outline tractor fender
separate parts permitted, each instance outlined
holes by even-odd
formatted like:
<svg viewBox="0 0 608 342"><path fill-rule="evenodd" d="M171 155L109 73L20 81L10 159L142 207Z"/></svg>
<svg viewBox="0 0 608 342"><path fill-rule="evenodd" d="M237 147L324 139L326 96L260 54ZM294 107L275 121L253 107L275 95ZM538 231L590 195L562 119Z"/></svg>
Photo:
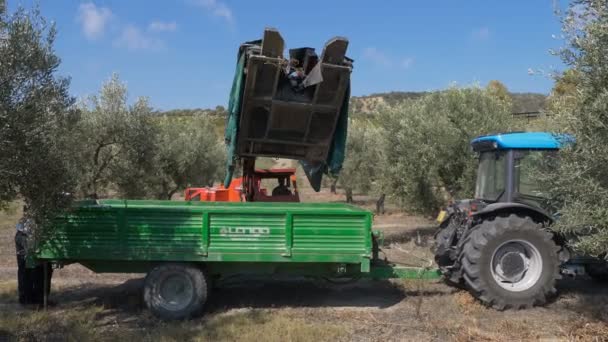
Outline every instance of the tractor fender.
<svg viewBox="0 0 608 342"><path fill-rule="evenodd" d="M473 213L473 217L477 218L481 218L485 216L491 215L515 213L521 213L531 217L535 221L539 223L546 223L551 224L554 220L548 212L540 208L522 203L512 202L503 202L499 203L493 203L488 205L481 210Z"/></svg>
<svg viewBox="0 0 608 342"><path fill-rule="evenodd" d="M556 220L553 216L546 211L537 207L521 203L511 202L504 202L502 203L494 203L487 206L481 210L472 214L473 218L476 218L478 222L487 217L502 215L517 214L524 216L529 216L534 221L543 225L545 228L549 226ZM567 246L567 238L562 234L553 232L553 240L561 249L559 253L561 261L567 261L572 253ZM460 244L459 247L463 247Z"/></svg>

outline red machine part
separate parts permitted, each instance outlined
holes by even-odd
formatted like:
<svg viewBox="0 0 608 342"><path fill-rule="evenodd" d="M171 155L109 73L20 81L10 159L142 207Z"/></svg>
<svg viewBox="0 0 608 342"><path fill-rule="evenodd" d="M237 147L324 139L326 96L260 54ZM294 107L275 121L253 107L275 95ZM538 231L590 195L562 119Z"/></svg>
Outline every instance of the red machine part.
<svg viewBox="0 0 608 342"><path fill-rule="evenodd" d="M244 177L233 179L228 189L222 185L216 187L194 188L187 188L185 191L185 201L192 201L243 202L300 202L295 173L296 173L296 168L272 169L251 169L245 162L244 169ZM262 179L277 179L277 185L269 194L266 188L262 188Z"/></svg>

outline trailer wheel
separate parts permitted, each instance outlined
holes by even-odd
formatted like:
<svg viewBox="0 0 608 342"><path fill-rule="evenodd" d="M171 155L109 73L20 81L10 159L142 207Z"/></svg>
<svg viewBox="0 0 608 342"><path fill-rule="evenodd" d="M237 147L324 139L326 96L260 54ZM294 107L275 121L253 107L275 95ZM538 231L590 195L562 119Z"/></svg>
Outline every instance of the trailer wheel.
<svg viewBox="0 0 608 342"><path fill-rule="evenodd" d="M169 263L160 265L151 270L145 278L144 291L144 301L149 310L156 316L164 320L177 320L188 319L196 316L201 313L208 296L208 279L204 271L194 265L186 264Z"/></svg>
<svg viewBox="0 0 608 342"><path fill-rule="evenodd" d="M485 304L499 310L528 308L533 306L545 304L556 293L555 282L559 277L559 259L557 254L559 249L552 239L552 234L544 230L529 217L522 217L512 214L507 217L498 217L483 222L473 230L467 238L461 256L464 279L471 293Z"/></svg>

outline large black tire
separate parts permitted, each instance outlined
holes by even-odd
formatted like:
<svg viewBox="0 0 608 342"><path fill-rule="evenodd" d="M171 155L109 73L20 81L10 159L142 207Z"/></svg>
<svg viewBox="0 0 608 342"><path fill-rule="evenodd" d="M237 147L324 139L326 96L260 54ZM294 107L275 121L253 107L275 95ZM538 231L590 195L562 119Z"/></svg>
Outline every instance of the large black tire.
<svg viewBox="0 0 608 342"><path fill-rule="evenodd" d="M190 264L168 263L157 266L151 270L145 278L144 289L144 301L149 310L156 316L164 320L182 320L192 318L201 314L208 297L208 279L203 269Z"/></svg>
<svg viewBox="0 0 608 342"><path fill-rule="evenodd" d="M468 288L473 295L486 305L499 310L512 309L521 309L544 304L556 294L555 282L560 278L559 269L558 247L553 240L552 234L544 229L530 218L512 214L507 217L496 217L483 222L472 230L467 238L461 256L461 260L465 282Z"/></svg>
<svg viewBox="0 0 608 342"><path fill-rule="evenodd" d="M435 255L435 261L442 271L443 279L448 285L462 288L463 284L462 277L459 272L455 272L452 268L456 261L452 255L451 250L456 229L458 229L457 224L452 216L452 218L442 224L435 236L435 243L433 247L433 251Z"/></svg>

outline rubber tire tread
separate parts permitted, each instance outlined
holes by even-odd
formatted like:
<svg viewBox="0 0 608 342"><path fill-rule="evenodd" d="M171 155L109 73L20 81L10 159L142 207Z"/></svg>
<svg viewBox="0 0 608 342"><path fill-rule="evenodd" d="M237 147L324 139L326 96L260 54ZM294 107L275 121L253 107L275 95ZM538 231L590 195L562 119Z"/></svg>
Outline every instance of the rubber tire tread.
<svg viewBox="0 0 608 342"><path fill-rule="evenodd" d="M208 297L209 287L209 282L205 270L192 264L182 263L166 263L157 266L148 273L144 281L144 301L148 309L158 318L169 321L176 320L185 320L199 316L202 312ZM180 273L190 278L193 284L193 296L188 306L181 310L169 310L160 305L162 300L158 294L159 290L160 280L168 275L174 273Z"/></svg>
<svg viewBox="0 0 608 342"><path fill-rule="evenodd" d="M558 256L559 248L553 240L553 234L543 228L529 217L522 217L512 214L506 217L500 216L484 221L479 225L468 235L459 258L461 262L465 283L470 293L484 304L498 310L515 309L524 309L545 304L554 297L557 292L555 285L557 279L561 278L559 270L560 263ZM511 292L499 286L491 275L491 259L495 249L502 243L512 239L518 239L530 242L539 250L543 263L543 268L539 281L530 289L519 292Z"/></svg>

